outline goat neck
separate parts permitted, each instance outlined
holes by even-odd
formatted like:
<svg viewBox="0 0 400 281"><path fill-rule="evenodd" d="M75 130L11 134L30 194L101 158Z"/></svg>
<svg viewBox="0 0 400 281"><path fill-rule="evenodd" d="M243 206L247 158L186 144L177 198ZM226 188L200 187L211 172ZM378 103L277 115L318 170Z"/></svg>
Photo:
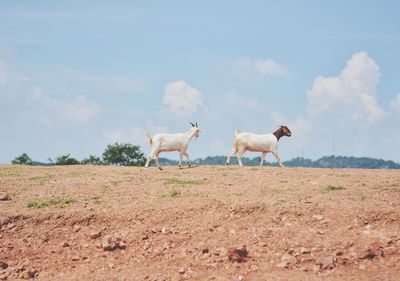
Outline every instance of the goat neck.
<svg viewBox="0 0 400 281"><path fill-rule="evenodd" d="M196 130L195 126L194 128L193 126L191 129L184 133L186 141L185 142L185 143L189 143L191 139L195 136Z"/></svg>
<svg viewBox="0 0 400 281"><path fill-rule="evenodd" d="M279 142L279 140L280 138L285 135L282 128L281 127L274 132L273 133Z"/></svg>

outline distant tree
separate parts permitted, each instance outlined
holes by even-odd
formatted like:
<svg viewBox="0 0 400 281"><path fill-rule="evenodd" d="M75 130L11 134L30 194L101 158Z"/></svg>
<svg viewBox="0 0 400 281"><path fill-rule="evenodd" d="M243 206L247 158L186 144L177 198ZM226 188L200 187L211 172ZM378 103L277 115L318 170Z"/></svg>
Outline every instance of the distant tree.
<svg viewBox="0 0 400 281"><path fill-rule="evenodd" d="M32 161L30 157L25 153L22 154L14 159L14 160L11 161L12 164L19 165L32 165Z"/></svg>
<svg viewBox="0 0 400 281"><path fill-rule="evenodd" d="M79 161L74 158L70 157L70 154L65 154L67 155L62 155L55 158L54 164L57 165L74 165L79 164Z"/></svg>
<svg viewBox="0 0 400 281"><path fill-rule="evenodd" d="M104 163L101 158L94 155L89 155L89 157L84 159L84 160L81 161L81 164L85 164L98 165L103 165Z"/></svg>
<svg viewBox="0 0 400 281"><path fill-rule="evenodd" d="M103 159L104 163L109 165L128 166L139 166L144 165L145 159L144 155L140 150L140 146L132 145L128 143L122 144L116 143L111 145L108 145L103 154Z"/></svg>

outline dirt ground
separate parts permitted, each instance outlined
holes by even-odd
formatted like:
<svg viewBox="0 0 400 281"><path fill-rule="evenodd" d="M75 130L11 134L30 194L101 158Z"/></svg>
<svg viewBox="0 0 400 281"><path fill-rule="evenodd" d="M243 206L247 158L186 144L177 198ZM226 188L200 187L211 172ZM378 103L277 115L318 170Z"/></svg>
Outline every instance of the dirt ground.
<svg viewBox="0 0 400 281"><path fill-rule="evenodd" d="M5 199L8 192L10 199L0 201L0 280L7 280L35 278L39 280L386 280L400 280L400 170L323 169L220 166L204 166L182 169L167 167L162 171L152 168L91 166L39 167L0 165L0 194Z"/></svg>

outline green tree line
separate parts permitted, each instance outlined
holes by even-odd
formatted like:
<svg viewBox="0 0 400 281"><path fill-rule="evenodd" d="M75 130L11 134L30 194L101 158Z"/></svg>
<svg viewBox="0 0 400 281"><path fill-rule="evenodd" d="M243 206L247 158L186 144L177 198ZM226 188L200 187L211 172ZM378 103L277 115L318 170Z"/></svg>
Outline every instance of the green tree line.
<svg viewBox="0 0 400 281"><path fill-rule="evenodd" d="M103 165L134 166L143 166L145 162L145 158L138 145L114 143L107 146L101 157L90 155L81 162L67 154L59 156L54 159L49 159L50 163L39 163L34 161L25 153L15 158L11 164L36 165L75 165L80 164ZM390 169L400 169L400 164L393 161L366 157L333 156L325 156L315 160L308 159L300 157L283 162L285 166L290 167L330 168L352 168L375 169L383 168ZM200 165L224 165L226 161L226 156L207 156L209 157L195 159L192 163ZM260 157L256 157L252 158L242 157L243 164L247 166L258 166L260 162ZM178 161L165 158L159 158L161 165L177 165ZM265 163L266 166L278 166L277 162ZM237 165L237 158L233 157L231 163L233 165Z"/></svg>
<svg viewBox="0 0 400 281"><path fill-rule="evenodd" d="M109 144L106 148L101 157L94 155L90 155L86 158L80 161L73 157L69 154L60 155L53 159L50 158L48 159L50 163L42 163L33 161L26 153L24 153L12 160L12 164L29 165L76 165L80 164L103 165L131 166L140 166L144 165L145 161L144 155L141 151L139 146L126 143L116 143L114 144Z"/></svg>

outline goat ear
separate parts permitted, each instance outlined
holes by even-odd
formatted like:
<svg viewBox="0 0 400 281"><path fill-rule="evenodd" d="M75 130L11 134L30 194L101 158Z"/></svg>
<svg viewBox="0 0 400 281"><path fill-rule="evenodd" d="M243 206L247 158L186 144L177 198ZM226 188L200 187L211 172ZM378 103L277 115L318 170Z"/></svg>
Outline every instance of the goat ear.
<svg viewBox="0 0 400 281"><path fill-rule="evenodd" d="M195 126L192 122L188 122L193 126L191 127L195 127Z"/></svg>

